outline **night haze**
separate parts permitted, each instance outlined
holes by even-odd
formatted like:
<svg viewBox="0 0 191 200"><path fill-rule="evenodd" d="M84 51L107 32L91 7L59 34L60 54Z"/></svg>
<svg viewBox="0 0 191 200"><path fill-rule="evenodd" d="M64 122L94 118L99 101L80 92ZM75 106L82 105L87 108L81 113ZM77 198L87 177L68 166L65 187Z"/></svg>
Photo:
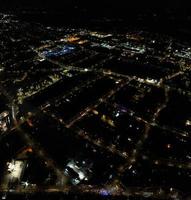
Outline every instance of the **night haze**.
<svg viewBox="0 0 191 200"><path fill-rule="evenodd" d="M97 13L99 16L99 12L103 13L101 14L108 13L116 15L114 13L126 15L129 12L133 13L134 12L138 12L155 11L172 11L184 13L185 12L189 12L190 8L191 8L189 2L178 0L163 0L159 1L143 0L144 1L136 0L126 0L128 1L120 0L116 1L112 0L95 0L91 1L83 0L53 0L55 1L37 0L3 0L1 4L1 9L8 9L6 10L13 9L23 9L36 10L36 9L49 11L56 11L54 10L64 11L77 9L88 10L86 11Z"/></svg>

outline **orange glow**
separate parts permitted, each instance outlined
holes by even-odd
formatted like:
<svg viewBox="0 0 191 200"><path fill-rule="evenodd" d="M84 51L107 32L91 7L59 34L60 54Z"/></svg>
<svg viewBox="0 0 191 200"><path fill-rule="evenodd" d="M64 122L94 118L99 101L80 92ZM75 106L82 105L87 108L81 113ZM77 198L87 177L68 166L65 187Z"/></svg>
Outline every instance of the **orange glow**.
<svg viewBox="0 0 191 200"><path fill-rule="evenodd" d="M30 147L29 147L23 151L25 152L23 153L28 153L26 152L32 153L33 151L34 150Z"/></svg>
<svg viewBox="0 0 191 200"><path fill-rule="evenodd" d="M27 122L30 127L34 127L33 126L32 120L28 119Z"/></svg>
<svg viewBox="0 0 191 200"><path fill-rule="evenodd" d="M80 38L75 36L71 36L67 38L67 41L70 42L75 42L79 40Z"/></svg>

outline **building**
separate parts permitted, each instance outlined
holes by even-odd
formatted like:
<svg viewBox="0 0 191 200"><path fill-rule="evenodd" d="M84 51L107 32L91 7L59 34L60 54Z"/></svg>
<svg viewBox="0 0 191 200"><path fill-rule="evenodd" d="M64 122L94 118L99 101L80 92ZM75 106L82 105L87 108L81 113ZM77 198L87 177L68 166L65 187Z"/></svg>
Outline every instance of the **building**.
<svg viewBox="0 0 191 200"><path fill-rule="evenodd" d="M64 174L70 178L70 182L74 185L76 185L83 181L88 181L89 179L91 170L89 168L85 161L82 161L80 164L79 161L77 161L71 160L67 165L64 171Z"/></svg>
<svg viewBox="0 0 191 200"><path fill-rule="evenodd" d="M11 187L18 184L21 180L23 176L26 166L27 163L26 160L13 160L9 162L7 162L7 168L4 180L4 185L10 186Z"/></svg>
<svg viewBox="0 0 191 200"><path fill-rule="evenodd" d="M10 115L8 111L3 111L5 112L0 113L0 133L5 132L10 128L11 122Z"/></svg>
<svg viewBox="0 0 191 200"><path fill-rule="evenodd" d="M6 103L7 103L7 101L6 97L1 94L0 95L0 134L6 131L10 128L11 124L11 119L9 109Z"/></svg>

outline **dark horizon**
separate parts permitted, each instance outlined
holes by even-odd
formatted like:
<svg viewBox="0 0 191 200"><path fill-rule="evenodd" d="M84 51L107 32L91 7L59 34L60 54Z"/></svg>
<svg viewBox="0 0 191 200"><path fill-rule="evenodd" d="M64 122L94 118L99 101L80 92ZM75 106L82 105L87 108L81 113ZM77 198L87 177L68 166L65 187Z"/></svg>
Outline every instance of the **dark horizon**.
<svg viewBox="0 0 191 200"><path fill-rule="evenodd" d="M90 1L74 0L62 0L64 1L58 0L51 1L49 0L27 0L29 1L23 0L3 0L0 4L1 4L1 8L0 9L13 10L13 9L18 10L30 9L33 10L43 10L51 12L52 11L58 11L63 12L67 10L71 11L76 9L85 10L91 12L95 11L97 14L101 12L104 13L111 13L116 14L114 13L120 14L122 13L123 15L128 14L127 11L136 12L142 12L149 11L153 12L157 11L164 12L168 11L171 12L176 12L178 15L178 12L185 13L189 13L189 11L191 7L189 3L184 2L180 0L167 0L155 1L147 0L149 1L131 0L124 1L122 0L111 0L113 1L107 0Z"/></svg>

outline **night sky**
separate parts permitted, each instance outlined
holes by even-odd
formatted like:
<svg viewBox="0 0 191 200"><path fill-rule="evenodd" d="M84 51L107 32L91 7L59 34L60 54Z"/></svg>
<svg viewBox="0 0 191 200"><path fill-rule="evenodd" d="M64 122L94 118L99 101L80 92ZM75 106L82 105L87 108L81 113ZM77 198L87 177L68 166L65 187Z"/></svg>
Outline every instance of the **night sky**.
<svg viewBox="0 0 191 200"><path fill-rule="evenodd" d="M129 26L129 22L134 25L140 26L139 19L141 19L141 25L151 27L152 29L154 28L158 31L169 31L175 33L179 31L184 32L188 32L190 38L191 28L190 24L191 22L191 6L188 1L184 0L116 0L51 0L0 0L0 10L7 11L16 12L17 15L24 12L21 11L27 11L27 13L40 13L40 15L45 12L51 15L36 17L37 15L30 16L29 20L39 21L43 23L47 23L61 25L67 23L71 24L73 21L77 21L78 24L82 24L88 20L92 23L92 20L96 20L103 21L107 18L108 19L116 20L121 19L125 21ZM39 19L36 20L35 17ZM26 18L24 15L24 19Z"/></svg>
<svg viewBox="0 0 191 200"><path fill-rule="evenodd" d="M145 10L155 10L153 9L162 10L176 10L181 11L189 10L191 7L188 2L181 0L127 0L88 0L90 1L84 0L51 0L53 1L47 0L1 0L1 8L5 8L9 9L13 8L26 9L42 9L50 11L53 10L57 9L62 10L78 8L85 9L91 11L95 9L95 8L102 12L112 12L110 11L117 12L125 12L130 9L134 8L134 11Z"/></svg>

